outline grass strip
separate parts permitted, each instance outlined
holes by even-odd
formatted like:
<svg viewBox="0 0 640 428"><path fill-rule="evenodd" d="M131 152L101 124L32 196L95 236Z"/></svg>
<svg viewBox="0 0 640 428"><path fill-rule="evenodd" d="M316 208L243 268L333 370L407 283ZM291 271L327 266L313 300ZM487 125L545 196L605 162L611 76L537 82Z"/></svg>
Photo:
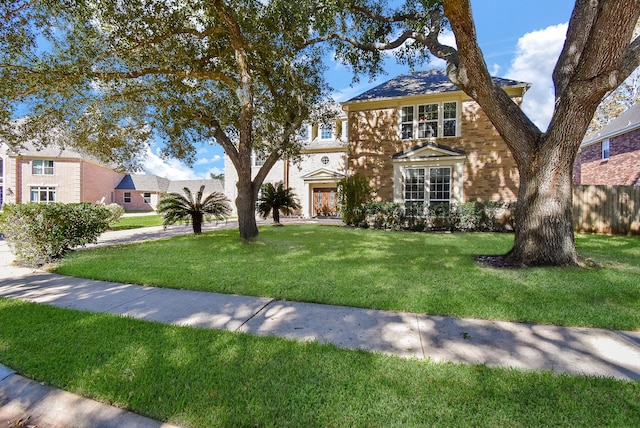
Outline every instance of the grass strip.
<svg viewBox="0 0 640 428"><path fill-rule="evenodd" d="M200 236L188 235L165 240L79 251L69 255L55 270L61 274L110 281L234 294L270 297L280 299L450 316L562 325L634 330L640 329L640 237L622 237L577 235L577 245L581 254L598 262L601 268L552 268L500 269L478 266L473 259L476 255L505 253L512 246L513 236L509 234L485 233L414 233L377 231L318 225L289 225L285 227L262 227L258 240L249 244L239 240L237 230L213 231Z"/></svg>
<svg viewBox="0 0 640 428"><path fill-rule="evenodd" d="M340 349L315 342L303 343L273 337L269 338L221 331L172 326L103 314L89 313L4 299L0 299L0 362L26 376L82 395L127 408L152 418L191 427L232 426L369 426L373 427L416 426L640 426L640 383L542 372L524 372L481 365L443 364Z"/></svg>

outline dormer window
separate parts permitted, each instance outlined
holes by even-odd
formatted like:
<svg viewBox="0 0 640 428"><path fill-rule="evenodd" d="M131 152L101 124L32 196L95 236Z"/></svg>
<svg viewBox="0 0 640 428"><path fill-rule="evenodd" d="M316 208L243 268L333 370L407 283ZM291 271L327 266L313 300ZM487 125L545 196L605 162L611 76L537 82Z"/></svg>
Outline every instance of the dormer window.
<svg viewBox="0 0 640 428"><path fill-rule="evenodd" d="M253 153L252 151L252 166L255 167L260 167L264 165L266 159L265 156L258 153L254 151Z"/></svg>
<svg viewBox="0 0 640 428"><path fill-rule="evenodd" d="M310 129L309 125L305 125L307 124L301 126L298 132L298 140L303 141L309 141L310 139Z"/></svg>
<svg viewBox="0 0 640 428"><path fill-rule="evenodd" d="M445 102L443 103L436 103L422 104L415 106L405 106L401 107L400 116L400 135L402 140L408 140L416 138L421 139L425 139L443 137L454 137L458 136L458 102ZM417 116L413 113L417 111Z"/></svg>
<svg viewBox="0 0 640 428"><path fill-rule="evenodd" d="M320 135L320 139L323 140L330 140L334 138L335 128L336 127L332 124L321 124L319 125Z"/></svg>

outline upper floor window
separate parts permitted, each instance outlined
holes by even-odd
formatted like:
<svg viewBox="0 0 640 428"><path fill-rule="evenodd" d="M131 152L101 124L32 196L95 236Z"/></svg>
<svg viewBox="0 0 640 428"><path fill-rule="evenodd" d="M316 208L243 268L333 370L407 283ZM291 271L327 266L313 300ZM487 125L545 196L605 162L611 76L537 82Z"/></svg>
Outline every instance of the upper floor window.
<svg viewBox="0 0 640 428"><path fill-rule="evenodd" d="M443 137L453 137L458 136L457 126L458 108L457 102L446 102L442 103L435 103L423 104L415 106L405 106L401 107L400 116L400 134L402 139L411 139L416 138L421 139ZM417 109L417 115L413 114Z"/></svg>
<svg viewBox="0 0 640 428"><path fill-rule="evenodd" d="M264 165L266 159L264 155L254 152L252 152L252 166L255 167L260 167Z"/></svg>
<svg viewBox="0 0 640 428"><path fill-rule="evenodd" d="M611 140L607 139L603 141L602 142L602 159L608 159L610 155L610 141Z"/></svg>
<svg viewBox="0 0 640 428"><path fill-rule="evenodd" d="M32 175L54 175L54 160L32 160Z"/></svg>
<svg viewBox="0 0 640 428"><path fill-rule="evenodd" d="M320 139L325 140L329 140L334 138L334 134L335 126L332 124L321 124L319 125L320 135Z"/></svg>
<svg viewBox="0 0 640 428"><path fill-rule="evenodd" d="M304 124L306 125L302 125L298 132L298 140L305 141L309 141L311 133L310 134L310 129L309 125Z"/></svg>

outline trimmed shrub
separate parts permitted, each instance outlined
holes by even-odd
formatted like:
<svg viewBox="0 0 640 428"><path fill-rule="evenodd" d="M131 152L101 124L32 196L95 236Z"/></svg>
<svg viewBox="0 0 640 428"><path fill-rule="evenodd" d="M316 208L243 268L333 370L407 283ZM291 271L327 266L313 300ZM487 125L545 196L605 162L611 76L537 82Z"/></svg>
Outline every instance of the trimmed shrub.
<svg viewBox="0 0 640 428"><path fill-rule="evenodd" d="M125 212L124 208L117 204L113 203L108 205L104 205L109 211L110 212L110 216L108 219L108 224L112 224L120 219Z"/></svg>
<svg viewBox="0 0 640 428"><path fill-rule="evenodd" d="M414 204L406 206L400 203L390 203L372 202L363 206L364 221L358 224L362 227L369 227L377 229L387 229L419 231L512 231L515 217L515 203L491 202L477 202L455 203L448 205L436 205L425 208L423 204Z"/></svg>
<svg viewBox="0 0 640 428"><path fill-rule="evenodd" d="M355 226L364 226L366 215L364 205L371 200L374 192L369 183L369 179L359 175L354 175L343 179L338 182L338 207L342 220L346 225Z"/></svg>
<svg viewBox="0 0 640 428"><path fill-rule="evenodd" d="M51 204L7 204L3 206L3 212L0 218L0 229L16 257L16 262L23 265L37 267L61 258L66 252L75 247L96 242L98 236L108 228L111 212L104 206L87 203L53 203Z"/></svg>

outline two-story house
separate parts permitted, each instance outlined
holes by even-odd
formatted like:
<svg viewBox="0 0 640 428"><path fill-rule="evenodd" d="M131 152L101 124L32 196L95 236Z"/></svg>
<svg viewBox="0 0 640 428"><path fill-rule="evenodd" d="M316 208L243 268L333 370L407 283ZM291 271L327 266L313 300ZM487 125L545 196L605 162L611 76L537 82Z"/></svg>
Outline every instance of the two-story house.
<svg viewBox="0 0 640 428"><path fill-rule="evenodd" d="M91 157L69 148L62 149L58 146L40 147L36 148L33 144L24 143L22 149L13 149L4 143L0 143L0 207L5 203L43 203L58 202L67 203L90 202L117 203L127 210L154 210L161 195L168 192L182 193L185 186L194 193L198 191L201 185L205 185L205 194L224 191L221 180L214 179L200 180L171 180L153 175L129 174L119 172Z"/></svg>
<svg viewBox="0 0 640 428"><path fill-rule="evenodd" d="M588 185L640 185L640 103L636 103L623 113L611 121L600 130L585 137L582 143L574 164L573 175L575 184Z"/></svg>
<svg viewBox="0 0 640 428"><path fill-rule="evenodd" d="M348 174L359 174L369 177L379 201L391 201L412 205L447 205L453 202L478 201L513 201L517 199L519 175L515 162L510 151L478 104L450 81L442 70L427 70L398 76L343 103L343 108L347 114L349 127ZM501 78L493 79L509 94L515 103L520 104L529 84Z"/></svg>
<svg viewBox="0 0 640 428"><path fill-rule="evenodd" d="M291 188L302 206L298 214L305 217L312 217L337 214L337 182L347 175L347 132L348 128L345 114L340 110L337 118L329 123L306 124L301 127L298 137L303 146L298 159L281 159L274 165L265 179L264 183L272 183L283 182L285 186ZM229 158L225 155L225 194L232 202L234 213L236 208L234 202L237 195L237 174ZM252 158L252 167L254 176L263 164L264 160L254 154Z"/></svg>
<svg viewBox="0 0 640 428"><path fill-rule="evenodd" d="M23 148L15 150L4 143L0 143L0 203L61 202L67 203L76 202L92 202L103 201L107 203L113 202L115 188L125 174L117 172L90 157L68 148L62 149L57 146L38 148L28 143L24 143Z"/></svg>

